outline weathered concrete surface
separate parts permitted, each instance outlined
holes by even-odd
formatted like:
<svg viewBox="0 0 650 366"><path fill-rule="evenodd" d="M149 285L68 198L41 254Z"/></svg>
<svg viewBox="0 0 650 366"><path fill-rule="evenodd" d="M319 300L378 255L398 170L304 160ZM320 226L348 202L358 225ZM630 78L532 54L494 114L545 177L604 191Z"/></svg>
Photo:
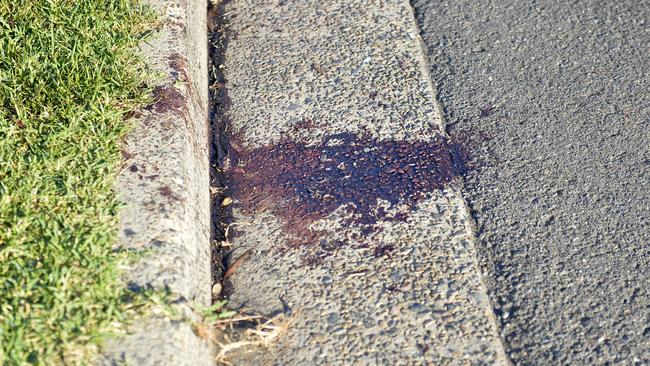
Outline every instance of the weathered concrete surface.
<svg viewBox="0 0 650 366"><path fill-rule="evenodd" d="M469 175L465 186L481 232L478 243L479 255L488 271L486 280L512 363L524 365L650 365L650 57L650 7L648 1L505 1L440 1L418 0L414 2L429 54L432 76L438 85L439 97L454 135L474 141L472 152L480 167Z"/></svg>
<svg viewBox="0 0 650 366"><path fill-rule="evenodd" d="M252 255L239 266L230 279L234 288L230 305L268 314L282 312L296 317L292 327L272 353L242 355L234 364L330 365L402 364L507 365L476 260L471 222L456 182L449 174L449 154L436 155L441 169L422 173L444 186L439 190L427 182L427 189L406 198L400 195L423 185L408 179L420 175L399 162L424 144L445 141L444 130L409 2L400 0L277 1L230 0L225 6L229 39L225 67L230 104L227 114L233 135L229 173L246 181L247 191L234 190L234 236L229 238L237 254L252 248ZM357 197L345 182L360 180L353 166L381 160L376 154L397 155L398 172L381 163L367 169L389 180L399 174L394 187L378 187L373 202ZM349 160L335 167L351 172L334 181L327 179L329 159L310 146L333 152L342 151ZM288 162L274 173L253 160L265 149ZM326 177L316 183L303 174L305 161ZM334 211L316 198L329 199L339 202L344 197L353 197ZM349 150L346 143L367 141L369 147ZM272 148L282 142L289 151L276 155ZM305 187L304 191L288 189L285 197L274 195L286 187ZM259 179L259 194L250 193L255 179ZM311 189L323 183L325 194ZM402 146L386 152L387 146Z"/></svg>
<svg viewBox="0 0 650 366"><path fill-rule="evenodd" d="M157 0L149 2L163 14L162 29L150 40L142 46L142 51L150 66L164 76L154 91L155 103L142 111L135 129L127 138L123 147L125 162L117 184L119 199L126 204L120 212L120 241L123 246L136 252L147 251L143 259L127 271L126 279L131 285L146 288L166 288L179 298L177 310L189 318L193 318L187 302L209 305L211 300L210 253L210 218L208 178L207 59L206 1L174 1ZM189 321L171 321L163 317L142 320L133 325L132 334L108 343L102 364L165 365L207 365L213 363L209 345L195 335Z"/></svg>

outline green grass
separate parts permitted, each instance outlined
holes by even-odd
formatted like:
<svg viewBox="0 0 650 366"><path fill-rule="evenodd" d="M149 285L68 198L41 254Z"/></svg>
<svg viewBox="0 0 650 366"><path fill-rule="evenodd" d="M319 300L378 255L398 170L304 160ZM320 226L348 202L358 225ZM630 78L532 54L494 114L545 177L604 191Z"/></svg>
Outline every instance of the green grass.
<svg viewBox="0 0 650 366"><path fill-rule="evenodd" d="M136 0L0 0L0 364L85 364L91 362L98 345L107 334L126 322L133 312L134 300L119 279L119 269L126 256L113 250L116 238L116 212L119 207L113 191L114 179L121 160L119 144L128 129L124 114L145 102L148 94L144 87L150 75L134 51L147 30L154 26L155 14Z"/></svg>

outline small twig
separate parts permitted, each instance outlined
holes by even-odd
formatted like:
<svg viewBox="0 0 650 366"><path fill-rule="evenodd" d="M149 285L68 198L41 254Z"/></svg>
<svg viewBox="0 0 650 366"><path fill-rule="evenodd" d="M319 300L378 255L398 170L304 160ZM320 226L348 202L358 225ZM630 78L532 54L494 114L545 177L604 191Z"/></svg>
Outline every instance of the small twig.
<svg viewBox="0 0 650 366"><path fill-rule="evenodd" d="M241 341L224 344L218 343L220 350L216 358L220 362L226 363L227 364L231 364L225 361L225 357L226 353L233 351L233 350L247 346L256 346L260 344L254 341Z"/></svg>
<svg viewBox="0 0 650 366"><path fill-rule="evenodd" d="M253 248L249 248L235 260L232 263L229 267L225 272L223 276L224 281L234 273L238 266L240 266L243 261L247 259L253 251Z"/></svg>
<svg viewBox="0 0 650 366"><path fill-rule="evenodd" d="M261 316L242 316L242 317L223 319L224 320L219 320L213 323L215 325L220 325L224 324L233 323L241 321L246 321L259 319L263 319L265 317Z"/></svg>
<svg viewBox="0 0 650 366"><path fill-rule="evenodd" d="M224 238L228 239L228 234L231 226L235 226L240 225L244 226L247 225L252 225L251 223L247 222L235 222L237 223L232 223L228 224L224 233Z"/></svg>

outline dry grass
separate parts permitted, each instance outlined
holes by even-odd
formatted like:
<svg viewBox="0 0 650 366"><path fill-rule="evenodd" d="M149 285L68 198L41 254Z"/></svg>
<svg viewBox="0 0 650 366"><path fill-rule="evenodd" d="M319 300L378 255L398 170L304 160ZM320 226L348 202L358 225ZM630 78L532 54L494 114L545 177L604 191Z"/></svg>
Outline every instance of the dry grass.
<svg viewBox="0 0 650 366"><path fill-rule="evenodd" d="M259 316L244 316L223 320L214 324L220 339L215 342L218 348L216 360L219 364L232 365L229 360L233 355L259 351L268 351L272 352L272 348L283 335L287 332L291 325L294 318L281 315L269 319ZM238 324L244 322L248 323L252 321L256 322L256 326L252 328L241 331L236 329Z"/></svg>
<svg viewBox="0 0 650 366"><path fill-rule="evenodd" d="M282 315L267 317L260 315L254 315L226 310L225 306L228 301L224 300L215 303L211 307L197 311L203 316L203 322L195 325L194 329L198 336L215 344L217 348L216 361L220 364L231 365L230 358L247 353L264 351L271 352L273 347L292 325L296 315L289 317Z"/></svg>

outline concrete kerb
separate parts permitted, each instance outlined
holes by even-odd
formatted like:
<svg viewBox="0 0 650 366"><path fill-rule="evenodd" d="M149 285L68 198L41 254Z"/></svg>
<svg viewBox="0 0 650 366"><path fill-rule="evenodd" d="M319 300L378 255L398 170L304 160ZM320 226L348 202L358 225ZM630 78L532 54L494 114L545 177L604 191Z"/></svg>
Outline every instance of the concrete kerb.
<svg viewBox="0 0 650 366"><path fill-rule="evenodd" d="M498 333L498 321L494 312L494 305L491 298L487 295L487 288L485 278L478 259L476 244L478 233L477 226L466 200L462 198L460 204L462 211L462 215L466 218L470 249L474 254L472 257L472 265L475 269L478 284L484 293L484 303L486 307L484 316L486 320L493 328L495 337L494 344L497 348L497 359L503 365L508 366L512 366L512 362L507 354L503 338ZM418 56L421 71L434 95L433 100L435 107L435 112L442 123L446 134L448 133L442 106L438 98L436 86L434 85L432 76L430 72L430 65L426 53L426 46L419 32L418 33L417 39L418 43ZM411 5L411 26L420 32L416 17L415 10ZM464 162L460 162L463 166L461 170L465 169ZM462 183L460 189L465 189ZM461 192L459 192L459 197L463 197ZM460 158L457 156L451 159Z"/></svg>
<svg viewBox="0 0 650 366"><path fill-rule="evenodd" d="M207 0L146 0L162 14L161 28L154 37L141 46L141 52L152 69L165 75L153 90L155 103L141 111L134 130L127 137L123 147L124 167L119 175L116 188L119 198L125 205L119 214L119 237L121 246L137 252L146 251L145 257L127 270L126 279L131 287L167 289L179 299L174 307L190 321L180 321L154 316L134 324L129 335L106 342L100 364L175 365L208 365L214 363L210 345L193 332L191 320L195 316L190 308L190 303L208 306L211 300L210 249L210 219L208 127L207 35L206 18Z"/></svg>

